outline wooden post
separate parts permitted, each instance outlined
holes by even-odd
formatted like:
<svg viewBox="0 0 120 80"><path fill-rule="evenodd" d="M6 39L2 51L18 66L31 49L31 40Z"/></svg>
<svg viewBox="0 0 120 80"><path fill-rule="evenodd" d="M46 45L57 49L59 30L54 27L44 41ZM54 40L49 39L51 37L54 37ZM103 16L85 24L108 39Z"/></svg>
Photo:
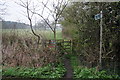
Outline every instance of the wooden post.
<svg viewBox="0 0 120 80"><path fill-rule="evenodd" d="M103 24L102 19L102 11L100 11L101 18L100 21L100 50L99 57L100 69L102 65L102 22Z"/></svg>

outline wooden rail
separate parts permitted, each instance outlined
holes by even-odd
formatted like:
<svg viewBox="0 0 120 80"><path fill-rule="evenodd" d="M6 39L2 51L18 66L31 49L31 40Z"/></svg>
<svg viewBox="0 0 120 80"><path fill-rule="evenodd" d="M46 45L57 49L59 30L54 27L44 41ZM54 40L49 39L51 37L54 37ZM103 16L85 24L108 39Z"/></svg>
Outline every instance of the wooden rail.
<svg viewBox="0 0 120 80"><path fill-rule="evenodd" d="M46 40L45 42L47 47L52 48L56 47L54 46L57 45L57 49L62 53L72 53L72 40L65 40L62 39L58 40L54 41L56 40Z"/></svg>

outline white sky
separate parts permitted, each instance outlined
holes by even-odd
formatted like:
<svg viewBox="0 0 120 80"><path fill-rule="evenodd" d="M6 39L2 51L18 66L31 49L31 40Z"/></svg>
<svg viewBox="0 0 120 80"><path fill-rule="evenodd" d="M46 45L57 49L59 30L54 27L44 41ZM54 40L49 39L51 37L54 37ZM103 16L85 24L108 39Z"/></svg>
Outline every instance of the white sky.
<svg viewBox="0 0 120 80"><path fill-rule="evenodd" d="M18 2L19 4L20 0L0 0L1 3L1 1L4 2L6 1L7 8L6 13L7 11L7 14L3 16L3 19L7 21L10 21L21 22L29 24L29 22L27 18L26 16L25 18L26 12L25 8L22 7L15 3L16 2ZM46 4L47 0L36 0L32 0L30 1L34 1L35 5L37 3L38 4L38 1L39 1L39 2L44 1ZM38 16L35 16L33 20L35 21L32 23L36 23L34 22L40 21L41 17L40 19ZM48 7L51 8L51 5L53 1L58 1L56 0L49 0L48 4L49 2ZM47 8L43 14L44 17L47 17L48 14L47 11L48 13ZM39 9L42 9L42 6L39 6ZM114 0L116 1L120 1L120 0ZM80 1L78 0L73 0L76 1ZM23 0L21 1L25 1L27 0ZM108 1L110 0L106 0L104 1ZM50 19L51 20L52 20L51 16ZM41 12L40 10L39 14Z"/></svg>
<svg viewBox="0 0 120 80"><path fill-rule="evenodd" d="M28 22L27 18L23 15L23 11L26 10L24 8L16 4L17 3L13 2L18 0L6 0L7 9L6 12L6 16L5 14L3 18L5 19L3 20L10 21L16 21L14 22L18 21L26 23L28 23Z"/></svg>
<svg viewBox="0 0 120 80"><path fill-rule="evenodd" d="M6 13L6 15L4 15L3 19L7 21L10 21L21 22L29 24L29 22L26 16L27 14L26 13L26 9L15 3L15 2L19 3L20 1L21 0L3 0L6 1L7 8ZM44 1L45 4L47 1L48 0L30 0L33 1L34 1L35 5L37 3L38 5L38 1L40 2ZM37 16L36 16L34 17L33 18L35 24L35 21L39 21L41 18ZM47 17L48 16L48 12L46 8L43 14L44 17ZM52 2L50 1L56 1L54 0L49 0L48 4L49 2L48 7L52 9L51 6ZM42 5L37 8L41 9L43 8L43 5ZM27 0L23 0L21 1L26 1ZM39 13L43 11L38 10L41 11ZM51 18L50 18L51 20L53 19ZM30 3L32 4L33 2Z"/></svg>

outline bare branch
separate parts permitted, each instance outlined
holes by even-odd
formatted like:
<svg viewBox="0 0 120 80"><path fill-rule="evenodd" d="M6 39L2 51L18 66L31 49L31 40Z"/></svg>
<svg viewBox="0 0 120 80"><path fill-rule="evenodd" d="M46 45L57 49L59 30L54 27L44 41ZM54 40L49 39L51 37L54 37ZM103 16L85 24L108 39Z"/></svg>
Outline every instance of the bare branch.
<svg viewBox="0 0 120 80"><path fill-rule="evenodd" d="M60 9L62 6L63 0L61 0L60 5Z"/></svg>
<svg viewBox="0 0 120 80"><path fill-rule="evenodd" d="M32 0L28 0L30 1L27 0L27 1L29 6Z"/></svg>
<svg viewBox="0 0 120 80"><path fill-rule="evenodd" d="M21 6L24 7L28 6L21 0L19 1L23 4L20 4L16 2L14 2Z"/></svg>
<svg viewBox="0 0 120 80"><path fill-rule="evenodd" d="M54 33L54 29L52 27L42 15L38 13L34 12L31 12L35 14L36 14L42 18L47 24Z"/></svg>
<svg viewBox="0 0 120 80"><path fill-rule="evenodd" d="M6 14L7 5L6 4L6 0L5 2L1 1L0 2L0 19L2 19L2 16Z"/></svg>
<svg viewBox="0 0 120 80"><path fill-rule="evenodd" d="M66 4L65 3L62 9L56 18L57 21L61 15L68 4L68 0Z"/></svg>
<svg viewBox="0 0 120 80"><path fill-rule="evenodd" d="M44 6L42 12L43 15L44 10L47 5L49 0L47 0L46 4L45 5L42 1L42 3ZM49 9L49 8L48 7L48 9Z"/></svg>
<svg viewBox="0 0 120 80"><path fill-rule="evenodd" d="M25 8L26 8L27 13L27 17L29 21L31 30L32 32L38 39L37 43L39 44L40 38L40 36L34 32L36 31L33 30L32 19L32 18L34 14L32 12L31 18L30 15L29 9L30 10L29 8L30 2L27 1L26 4L21 0L20 0L22 4L18 4L21 6Z"/></svg>
<svg viewBox="0 0 120 80"><path fill-rule="evenodd" d="M39 38L40 38L39 35L37 35L34 31L32 27L33 26L32 23L32 19L33 15L36 15L42 18L44 21L49 27L54 34L54 40L56 40L56 31L57 23L62 13L66 7L68 3L69 2L65 3L64 0L59 0L61 1L57 0L57 4L56 5L53 0L53 4L53 10L50 9L50 7L48 7L48 4L49 0L47 0L47 2L46 3L37 1L39 2L39 3L43 5L42 13L40 13L36 11L36 8L33 2L33 6L32 4L33 8L34 9L30 9L29 4L30 6L30 2L28 2L28 0L27 1L26 3L25 3L20 0L22 4L18 4L27 9L27 15L30 22L30 26L33 33L33 34ZM44 19L43 14L45 10L46 8L49 12L47 16L47 18L45 18ZM51 18L52 16L54 20L53 22L54 28L51 24L50 22L49 24L50 20L49 22L49 17L51 14ZM29 14L32 13L31 15Z"/></svg>
<svg viewBox="0 0 120 80"><path fill-rule="evenodd" d="M113 50L110 51L106 54L106 56L113 52Z"/></svg>
<svg viewBox="0 0 120 80"><path fill-rule="evenodd" d="M21 12L18 13L22 15L24 15L22 16L29 17L25 14L26 12L25 11L21 11Z"/></svg>

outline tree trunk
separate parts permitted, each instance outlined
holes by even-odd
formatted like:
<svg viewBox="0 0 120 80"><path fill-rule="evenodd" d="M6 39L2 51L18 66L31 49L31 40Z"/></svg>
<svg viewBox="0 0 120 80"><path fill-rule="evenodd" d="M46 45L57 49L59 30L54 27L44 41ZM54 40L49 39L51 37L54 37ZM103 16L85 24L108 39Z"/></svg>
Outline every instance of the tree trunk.
<svg viewBox="0 0 120 80"><path fill-rule="evenodd" d="M55 51L56 49L56 45L57 47L56 42L56 30L54 30L54 37L55 47Z"/></svg>

